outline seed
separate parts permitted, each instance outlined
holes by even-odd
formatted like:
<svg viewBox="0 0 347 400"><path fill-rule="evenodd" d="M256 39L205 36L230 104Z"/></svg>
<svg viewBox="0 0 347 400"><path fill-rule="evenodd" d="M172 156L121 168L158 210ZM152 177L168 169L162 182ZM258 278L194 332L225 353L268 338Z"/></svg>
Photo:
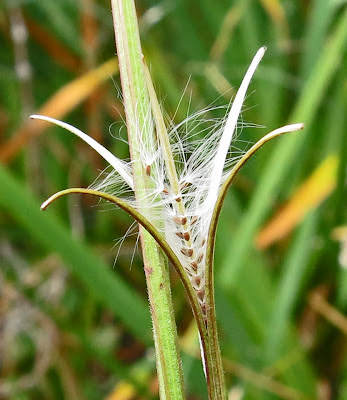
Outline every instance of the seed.
<svg viewBox="0 0 347 400"><path fill-rule="evenodd" d="M191 222L191 225L195 224L197 222L198 218L197 216L193 216L191 219L190 224Z"/></svg>
<svg viewBox="0 0 347 400"><path fill-rule="evenodd" d="M206 239L204 238L201 243L201 247L203 247L205 245L206 241Z"/></svg>
<svg viewBox="0 0 347 400"><path fill-rule="evenodd" d="M176 224L181 225L185 225L187 222L187 218L185 217L180 218L178 217L174 217L173 220L174 220Z"/></svg>
<svg viewBox="0 0 347 400"><path fill-rule="evenodd" d="M184 232L183 234L183 238L187 241L189 241L190 240L190 236L189 232Z"/></svg>
<svg viewBox="0 0 347 400"><path fill-rule="evenodd" d="M201 290L197 290L197 295L199 300L202 302L204 301L205 293L204 289L199 289Z"/></svg>
<svg viewBox="0 0 347 400"><path fill-rule="evenodd" d="M162 192L165 194L168 194L169 192L167 188L164 188Z"/></svg>
<svg viewBox="0 0 347 400"><path fill-rule="evenodd" d="M176 197L175 200L177 202L181 202L182 198L180 197Z"/></svg>
<svg viewBox="0 0 347 400"><path fill-rule="evenodd" d="M194 279L196 285L199 287L201 282L201 277L200 276L196 276Z"/></svg>
<svg viewBox="0 0 347 400"><path fill-rule="evenodd" d="M194 261L192 262L190 263L192 264L190 264L194 271L197 271L198 267L198 264Z"/></svg>
<svg viewBox="0 0 347 400"><path fill-rule="evenodd" d="M177 232L175 233L176 235L177 236L181 239L185 238L184 237L183 233L181 232Z"/></svg>
<svg viewBox="0 0 347 400"><path fill-rule="evenodd" d="M204 257L204 253L202 253L198 256L197 261L198 264L202 262L200 261L202 261Z"/></svg>
<svg viewBox="0 0 347 400"><path fill-rule="evenodd" d="M190 183L186 181L187 182L185 182L180 185L180 189L183 190L189 186L190 184Z"/></svg>
<svg viewBox="0 0 347 400"><path fill-rule="evenodd" d="M192 257L193 253L193 249L186 248L182 248L181 251L182 254L189 257Z"/></svg>
<svg viewBox="0 0 347 400"><path fill-rule="evenodd" d="M151 172L151 165L147 165L145 171L146 169L146 175L149 176L150 176Z"/></svg>

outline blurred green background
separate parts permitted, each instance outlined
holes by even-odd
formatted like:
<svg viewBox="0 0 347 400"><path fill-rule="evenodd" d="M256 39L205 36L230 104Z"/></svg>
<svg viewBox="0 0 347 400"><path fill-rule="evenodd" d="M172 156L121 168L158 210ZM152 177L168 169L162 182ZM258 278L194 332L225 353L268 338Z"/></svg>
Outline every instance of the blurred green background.
<svg viewBox="0 0 347 400"><path fill-rule="evenodd" d="M347 13L345 0L199 0L138 0L137 5L143 49L164 108L175 124L204 107L228 105L258 47L265 45L269 48L252 82L242 115L243 121L267 128L240 128L233 148L236 156L269 131L287 123L305 122L306 130L268 143L243 169L227 197L219 226L216 255L216 283L217 313L230 399L347 399L346 316L347 305L346 148L346 60ZM120 241L133 222L122 212L88 197L70 197L59 200L45 213L40 212L40 203L57 190L75 186L88 187L106 166L85 144L58 128L27 119L33 112L62 119L89 133L123 159L128 156L119 78L117 71L110 3L105 0L3 0L0 5L0 229L0 399L126 400L158 398L154 354L144 278L135 227ZM188 399L206 399L206 394L195 327L180 281L172 272L172 289L183 360ZM206 113L206 119L222 118L224 111L220 108Z"/></svg>

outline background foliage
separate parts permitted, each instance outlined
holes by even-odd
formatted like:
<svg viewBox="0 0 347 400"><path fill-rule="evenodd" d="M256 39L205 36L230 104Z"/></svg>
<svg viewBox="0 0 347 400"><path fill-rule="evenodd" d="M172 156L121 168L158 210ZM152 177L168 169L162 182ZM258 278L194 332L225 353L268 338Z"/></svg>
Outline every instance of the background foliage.
<svg viewBox="0 0 347 400"><path fill-rule="evenodd" d="M347 10L345 0L280 1L276 0L168 0L160 1L142 0L137 2L144 52L168 117L177 123L190 114L210 105L228 105L256 49L265 44L269 49L254 78L242 118L267 129L244 128L237 133L235 156L270 130L290 122L305 122L306 130L268 145L242 170L227 199L219 226L216 256L216 283L217 311L231 399L347 399L346 331L347 289L346 255L346 188L346 129L344 122L346 83L343 68L346 63ZM114 36L108 0L71 0L17 1L9 0L1 2L0 27L0 183L0 257L1 261L0 280L0 399L114 399L156 398L157 392L150 325L142 267L134 228L125 240L117 243L131 225L131 220L118 210L87 197L62 199L44 213L39 211L40 203L55 191L73 186L88 186L104 168L103 162L78 140L55 127L28 120L28 115L34 112L60 118L84 130L121 157L128 157L117 65L114 55ZM172 273L173 294L183 356L187 390L190 399L204 399L206 395L195 328L180 282ZM223 117L224 109L207 112L206 119Z"/></svg>

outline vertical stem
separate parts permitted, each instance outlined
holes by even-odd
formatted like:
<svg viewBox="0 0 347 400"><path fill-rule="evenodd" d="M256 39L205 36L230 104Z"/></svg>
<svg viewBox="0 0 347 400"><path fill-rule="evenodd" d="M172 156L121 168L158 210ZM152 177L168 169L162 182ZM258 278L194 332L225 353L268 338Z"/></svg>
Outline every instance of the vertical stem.
<svg viewBox="0 0 347 400"><path fill-rule="evenodd" d="M203 316L194 313L196 320L198 324L205 365L205 371L208 388L209 399L221 400L226 397L224 374L218 338L216 321L214 292L213 269L213 256L211 262L211 267L207 279L206 301L207 309L206 321L203 320ZM179 183L175 166L173 155L171 150L169 138L161 112L160 108L148 69L145 66L145 76L147 81L150 99L152 107L158 137L163 150L162 150L165 155L166 168L171 188L176 195L180 194ZM185 215L185 208L183 203L174 201L173 206L181 215ZM184 227L188 232L191 226L186 223ZM193 310L195 306L191 303Z"/></svg>
<svg viewBox="0 0 347 400"><path fill-rule="evenodd" d="M206 321L202 320L203 316L195 313L195 317L198 324L205 365L205 371L208 389L209 399L221 400L226 398L226 394L223 368L221 355L218 338L215 309L213 270L213 256L210 260L210 271L207 275L206 286L206 305L207 310ZM151 79L150 74L147 67L145 67L145 75L147 82L157 133L162 148L165 155L166 169L171 188L177 196L180 190L175 164L171 149L169 138ZM185 215L185 208L183 203L174 201L173 206L181 215ZM187 222L184 227L186 231L190 231L190 226ZM194 311L193 303L192 307Z"/></svg>
<svg viewBox="0 0 347 400"><path fill-rule="evenodd" d="M219 343L217 328L214 288L214 253L216 221L214 214L213 216L208 239L206 259L206 273L205 277L206 281L206 308L207 312L206 319L206 328L207 332L206 347L206 363L209 364L209 380L208 384L209 388L209 399L220 400L227 399L227 397L221 353Z"/></svg>
<svg viewBox="0 0 347 400"><path fill-rule="evenodd" d="M218 337L216 316L215 303L214 289L213 270L207 283L206 290L206 305L207 313L206 317L207 335L206 361L209 365L209 399L222 400L227 398L222 360Z"/></svg>
<svg viewBox="0 0 347 400"><path fill-rule="evenodd" d="M152 119L147 117L152 113L144 75L143 63L134 0L111 0L117 48L127 123L130 151L133 164L133 172L135 188L135 195L139 206L146 217L146 198L145 193L151 184L145 172L137 146L140 134L143 141L156 144ZM157 367L161 399L184 399L182 371L177 342L177 334L173 311L169 281L169 274L167 262L159 246L146 230L140 226L140 231L147 287L152 318Z"/></svg>

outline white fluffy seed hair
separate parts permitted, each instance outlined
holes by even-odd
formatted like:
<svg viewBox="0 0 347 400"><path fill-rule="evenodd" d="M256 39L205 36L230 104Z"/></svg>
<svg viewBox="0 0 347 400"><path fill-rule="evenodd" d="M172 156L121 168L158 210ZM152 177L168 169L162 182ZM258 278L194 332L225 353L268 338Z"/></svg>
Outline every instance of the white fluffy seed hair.
<svg viewBox="0 0 347 400"><path fill-rule="evenodd" d="M109 174L106 169L97 181L92 184L93 189L106 192L124 199L131 205L146 215L146 218L160 230L182 263L188 274L196 278L194 284L197 290L204 284L205 248L208 231L218 194L235 160L230 155L231 144L237 130L239 118L248 87L254 73L266 50L263 46L256 54L245 75L238 91L225 117L220 120L204 118L211 109L203 110L186 119L176 126L171 123L168 130L172 155L176 169L180 190L178 194L172 190L166 167L165 153L162 149L158 138L151 135L143 135L139 127L135 127L137 138L131 142L135 150L134 154L139 154L140 160L134 160L141 163L151 182L150 188L144 191L143 208L139 208L134 198L134 182L132 174L132 162L121 160L92 138L73 126L49 117L35 115L31 118L48 121L64 128L82 139L97 151L110 165L113 169ZM154 126L151 110L142 111L142 116L150 126Z"/></svg>

